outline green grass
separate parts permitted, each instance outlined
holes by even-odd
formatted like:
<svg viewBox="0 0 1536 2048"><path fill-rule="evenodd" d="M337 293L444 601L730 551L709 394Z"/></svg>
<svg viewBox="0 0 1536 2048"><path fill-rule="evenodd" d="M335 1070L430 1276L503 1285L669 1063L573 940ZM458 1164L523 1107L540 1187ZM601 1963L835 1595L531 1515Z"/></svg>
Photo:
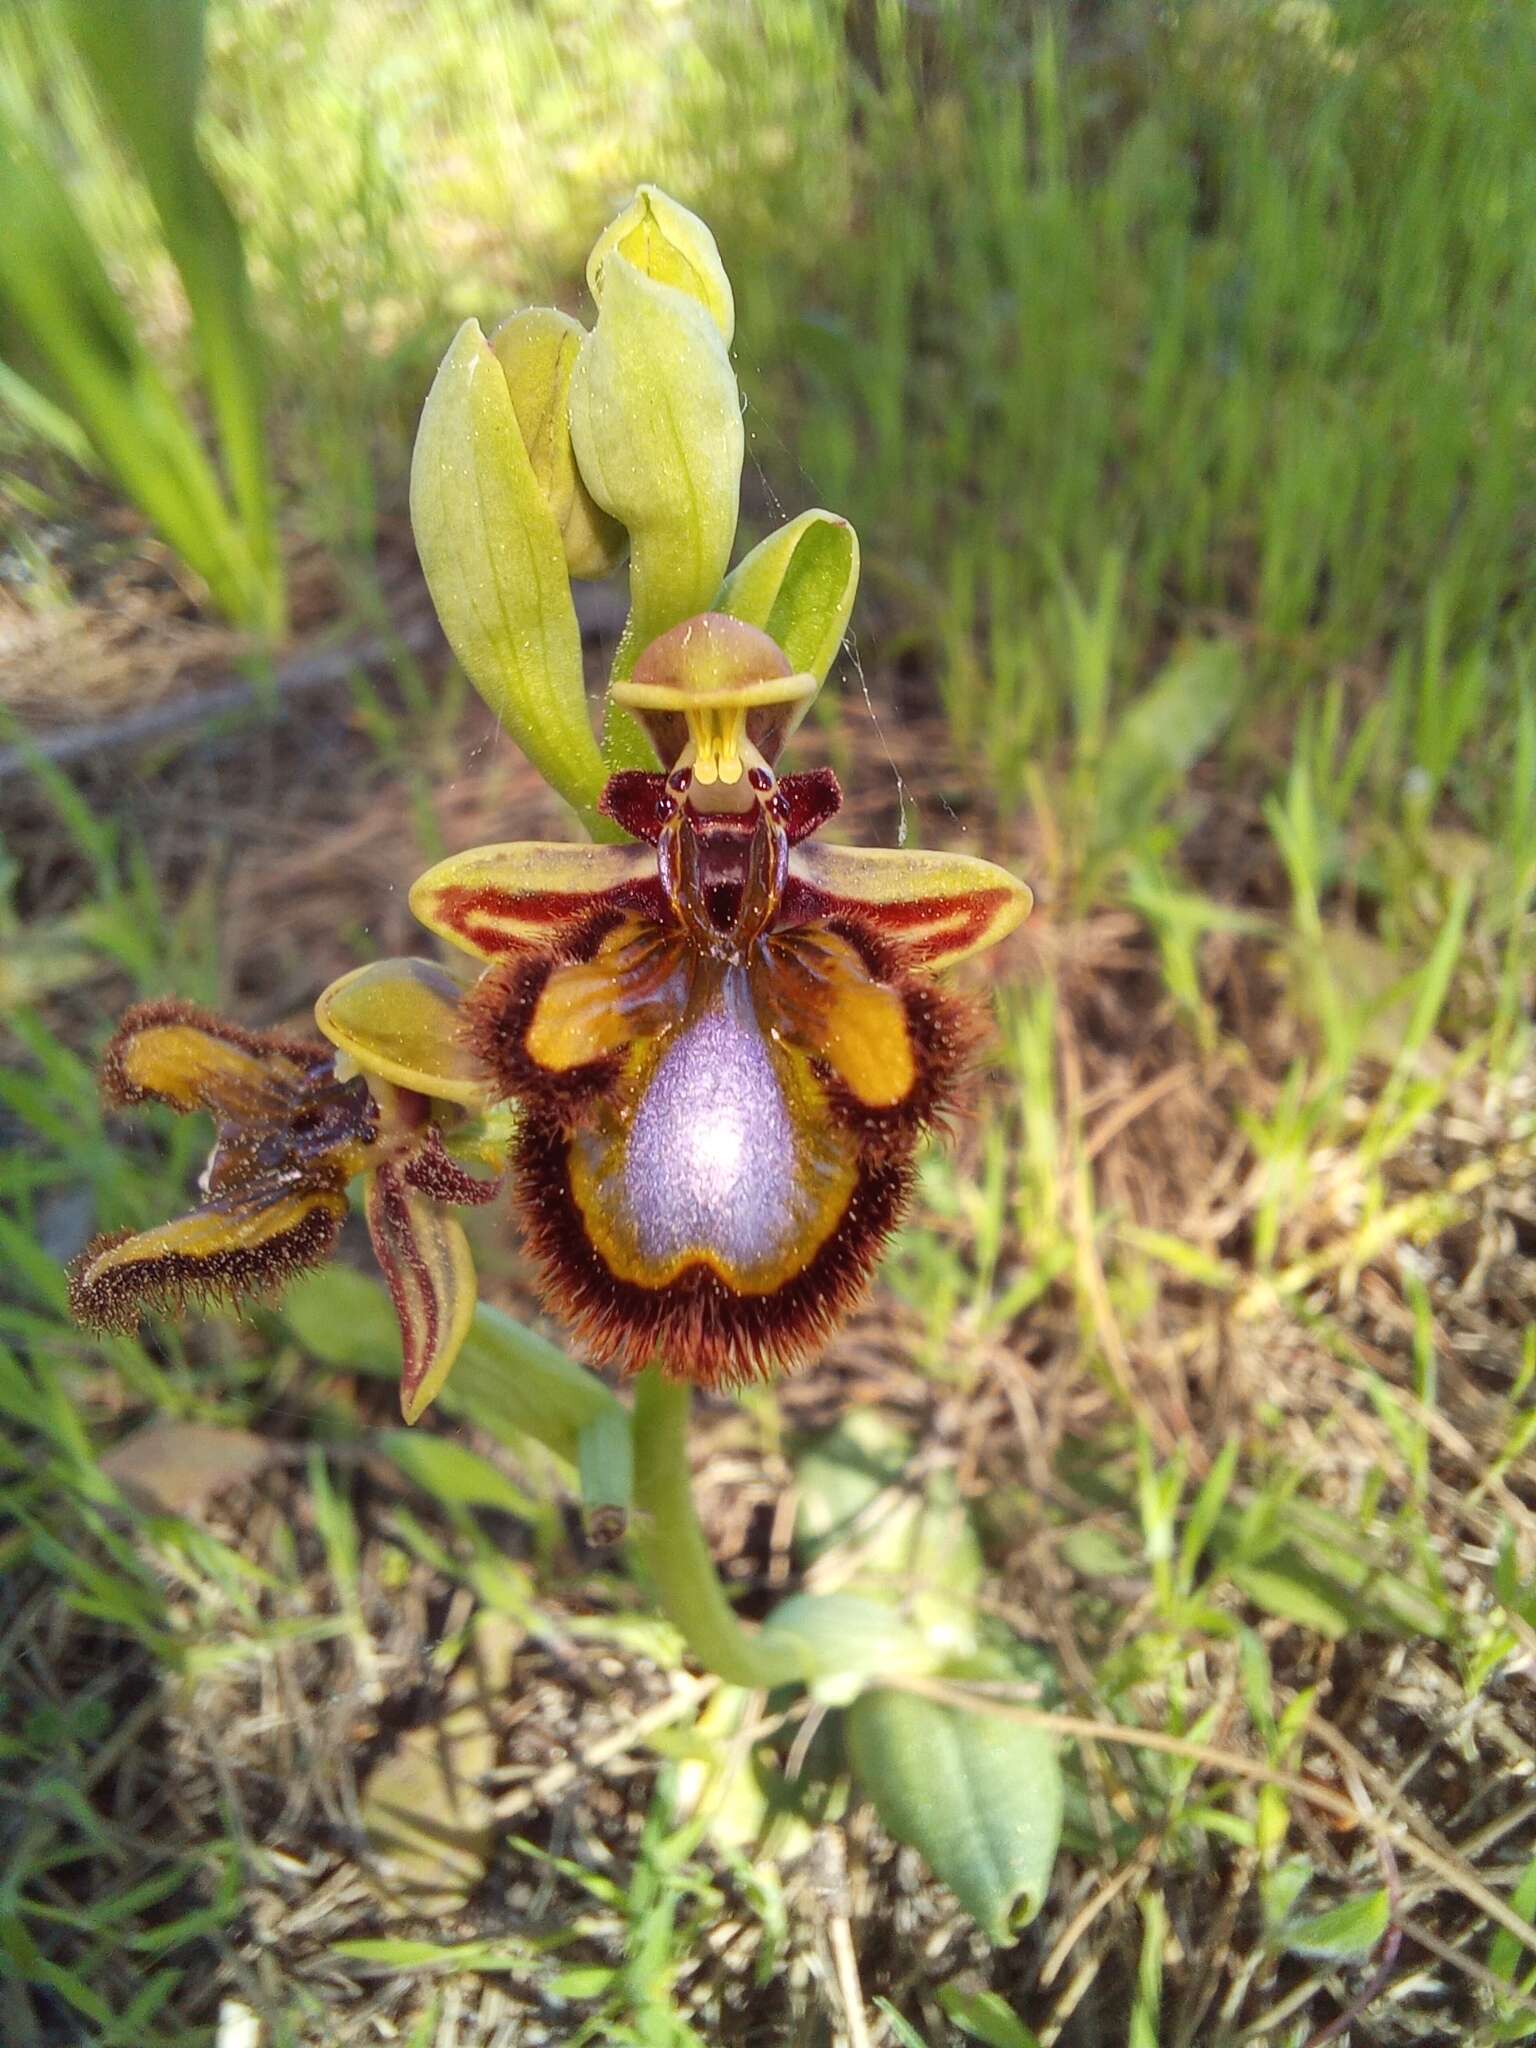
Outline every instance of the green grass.
<svg viewBox="0 0 1536 2048"><path fill-rule="evenodd" d="M59 1262L85 1189L99 1229L141 1225L178 1205L205 1136L167 1119L125 1139L98 1110L89 1058L111 1010L141 991L295 1008L371 941L351 926L271 989L272 938L222 929L220 891L167 832L179 792L232 807L240 862L261 861L264 828L192 759L146 761L116 803L48 768L0 814L0 1489L1 2035L12 2042L206 2048L224 1996L261 2010L271 2042L487 2040L502 2021L561 2040L850 2039L825 1930L847 1911L873 2042L1305 2043L1368 1990L1361 2040L1536 2039L1531 1950L1486 1905L1536 1920L1528 1661L1536 1644L1536 1286L1531 1215L1536 753L1530 365L1536 358L1536 16L1499 4L895 5L678 6L226 1L211 11L202 147L239 216L270 367L269 435L289 545L323 552L360 626L380 619L417 407L455 322L553 292L573 308L591 234L639 177L659 179L711 218L733 277L759 516L820 501L859 524L867 575L840 713L818 737L874 819L904 778L907 826L1027 865L1041 892L1034 948L1002 991L982 1116L924 1161L920 1202L858 1339L800 1385L707 1419L709 1527L750 1576L762 1565L740 1518L851 1398L901 1422L937 1513L962 1482L985 1558L984 1611L1043 1647L1013 1702L1103 1724L1070 1747L1067 1849L1048 1910L1016 1948L989 1954L846 1801L832 1730L721 1691L665 1696L679 1653L618 1564L573 1541L571 1478L491 1408L454 1422L485 1461L398 1455L386 1395L276 1314L87 1342L65 1320ZM352 1760L443 1713L450 1669L487 1613L521 1632L501 1751L530 1791L494 1869L501 1920L401 1928L349 1893L306 1929L302 1914L347 1861ZM426 859L444 850L443 784L506 803L463 687L402 664L326 734L341 864L381 806ZM116 158L50 13L5 32L73 201L171 386L193 389L193 347L149 203ZM59 421L32 408L0 434L9 598L24 612L99 602L70 565L131 557ZM275 1519L135 1508L101 1467L113 1445L150 1417L250 1428L286 1447ZM834 1584L912 1509L895 1477L872 1490L855 1536L797 1567ZM598 1764L547 1787L524 1725ZM486 1238L484 1268L515 1299L516 1264ZM1406 1930L1385 1984L1373 1985L1389 1918Z"/></svg>

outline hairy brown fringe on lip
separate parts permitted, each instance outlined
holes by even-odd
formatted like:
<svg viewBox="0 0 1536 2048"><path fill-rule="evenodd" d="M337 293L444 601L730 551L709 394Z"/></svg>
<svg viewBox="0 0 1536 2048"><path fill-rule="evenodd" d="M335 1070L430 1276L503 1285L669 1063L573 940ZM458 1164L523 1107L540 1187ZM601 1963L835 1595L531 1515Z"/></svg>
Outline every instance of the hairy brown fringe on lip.
<svg viewBox="0 0 1536 2048"><path fill-rule="evenodd" d="M514 1201L547 1308L567 1323L596 1360L635 1373L659 1356L668 1371L707 1386L738 1384L807 1364L863 1296L886 1241L906 1209L914 1178L909 1156L861 1163L853 1193L831 1234L801 1271L772 1292L748 1293L734 1289L702 1260L656 1289L617 1277L593 1246L570 1190L565 1132L556 1117L536 1107L519 1130L512 1162Z"/></svg>

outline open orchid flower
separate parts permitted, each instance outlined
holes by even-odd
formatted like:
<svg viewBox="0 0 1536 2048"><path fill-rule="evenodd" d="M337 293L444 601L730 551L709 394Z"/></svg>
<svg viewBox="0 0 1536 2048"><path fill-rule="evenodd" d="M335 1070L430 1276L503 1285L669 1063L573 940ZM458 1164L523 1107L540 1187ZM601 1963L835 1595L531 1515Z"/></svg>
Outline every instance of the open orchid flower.
<svg viewBox="0 0 1536 2048"><path fill-rule="evenodd" d="M347 1184L362 1175L371 1238L400 1318L403 1349L402 1401L413 1419L441 1385L469 1326L477 1290L467 1242L449 1206L489 1201L500 1183L479 1178L449 1156L438 1116L456 1117L483 1105L486 1092L458 1050L453 1021L458 988L439 966L419 960L363 969L327 990L321 1024L338 1048L246 1028L179 1000L144 1003L127 1011L103 1058L103 1093L114 1108L153 1101L214 1116L217 1139L200 1182L204 1201L188 1215L145 1232L98 1239L71 1272L71 1305L79 1321L101 1327L128 1327L147 1309L179 1309L189 1296L230 1299L275 1289L331 1255L348 1207ZM372 1067L357 1061L348 1044L354 1018L368 1024L378 1011L381 983L388 985L393 1037Z"/></svg>
<svg viewBox="0 0 1536 2048"><path fill-rule="evenodd" d="M635 1371L658 1354L674 1372L710 1382L739 1380L808 1358L859 1295L908 1198L918 1137L945 1112L977 1030L972 1005L936 986L935 973L1009 933L1028 912L1030 891L999 867L967 856L825 847L809 842L841 801L831 772L776 777L777 752L816 690L762 631L709 613L660 636L613 695L644 722L670 770L613 775L601 806L639 845L503 844L464 852L433 867L412 890L412 909L428 927L487 966L460 1006L460 1031L495 1097L521 1105L509 1160L516 1206L549 1303L597 1357ZM380 1044L349 1040L363 1066L379 1069Z"/></svg>

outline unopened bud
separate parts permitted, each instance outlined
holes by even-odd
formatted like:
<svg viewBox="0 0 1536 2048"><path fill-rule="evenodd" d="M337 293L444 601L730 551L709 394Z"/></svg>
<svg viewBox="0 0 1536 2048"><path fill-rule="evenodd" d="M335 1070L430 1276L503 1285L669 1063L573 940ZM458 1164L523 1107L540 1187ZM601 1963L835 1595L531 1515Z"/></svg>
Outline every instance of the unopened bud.
<svg viewBox="0 0 1536 2048"><path fill-rule="evenodd" d="M596 502L629 531L631 552L631 618L619 660L619 672L658 634L709 606L724 576L736 530L744 438L736 380L720 333L703 304L678 288L655 281L614 250L604 260L597 326L582 344L570 388L570 427L581 476Z"/></svg>
<svg viewBox="0 0 1536 2048"><path fill-rule="evenodd" d="M422 412L411 468L411 518L422 569L449 644L475 687L547 780L578 809L593 817L606 772L588 721L580 643L560 533L530 463L504 374L477 324L466 320L445 356Z"/></svg>
<svg viewBox="0 0 1536 2048"><path fill-rule="evenodd" d="M595 302L603 304L605 263L614 252L647 278L687 294L706 309L728 348L734 333L734 296L713 235L703 221L654 185L641 185L630 204L601 235L589 257L586 274Z"/></svg>

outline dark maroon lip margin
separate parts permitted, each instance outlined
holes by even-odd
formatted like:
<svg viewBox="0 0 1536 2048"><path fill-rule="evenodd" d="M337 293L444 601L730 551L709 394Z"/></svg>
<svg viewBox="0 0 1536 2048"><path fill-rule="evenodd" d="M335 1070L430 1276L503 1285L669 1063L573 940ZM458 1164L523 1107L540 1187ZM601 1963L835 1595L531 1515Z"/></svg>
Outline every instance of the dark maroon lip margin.
<svg viewBox="0 0 1536 2048"><path fill-rule="evenodd" d="M712 1387L739 1384L804 1365L818 1353L834 1329L863 1297L882 1250L906 1209L915 1182L910 1154L858 1161L854 1188L832 1232L805 1267L772 1293L746 1294L733 1289L708 1266L693 1265L668 1284L652 1289L615 1275L589 1238L569 1186L567 1134L555 1116L535 1107L519 1129L512 1161L513 1199L546 1309L567 1324L596 1361L635 1374L657 1358L668 1373Z"/></svg>

